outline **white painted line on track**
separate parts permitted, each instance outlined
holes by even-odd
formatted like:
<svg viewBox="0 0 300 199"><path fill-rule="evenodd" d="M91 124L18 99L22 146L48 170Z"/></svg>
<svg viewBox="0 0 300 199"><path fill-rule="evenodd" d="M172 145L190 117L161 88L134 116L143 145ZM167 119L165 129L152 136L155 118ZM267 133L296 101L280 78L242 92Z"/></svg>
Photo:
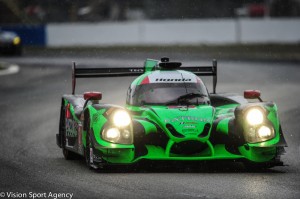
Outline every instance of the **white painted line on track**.
<svg viewBox="0 0 300 199"><path fill-rule="evenodd" d="M0 76L6 75L10 75L13 74L18 73L20 69L18 65L12 64L13 65L8 65L10 66L2 70L0 70Z"/></svg>

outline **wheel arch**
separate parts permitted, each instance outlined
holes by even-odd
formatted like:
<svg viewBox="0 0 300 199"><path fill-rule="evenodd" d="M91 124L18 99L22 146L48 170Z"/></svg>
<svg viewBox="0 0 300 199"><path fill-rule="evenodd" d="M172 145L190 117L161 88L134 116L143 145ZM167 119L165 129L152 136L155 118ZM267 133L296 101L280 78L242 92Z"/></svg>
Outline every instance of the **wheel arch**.
<svg viewBox="0 0 300 199"><path fill-rule="evenodd" d="M60 113L59 122L59 134L58 132L56 139L57 137L57 145L61 148L63 148L65 143L64 137L65 123L65 100L66 99L62 98L61 103Z"/></svg>

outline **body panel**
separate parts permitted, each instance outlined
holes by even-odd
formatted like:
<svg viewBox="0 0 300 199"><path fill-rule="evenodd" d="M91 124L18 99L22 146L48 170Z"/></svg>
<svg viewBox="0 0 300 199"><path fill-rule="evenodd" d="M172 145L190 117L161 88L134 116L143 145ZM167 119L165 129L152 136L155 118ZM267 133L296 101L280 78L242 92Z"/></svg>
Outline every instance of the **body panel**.
<svg viewBox="0 0 300 199"><path fill-rule="evenodd" d="M84 156L89 155L90 164L96 165L109 164L132 164L144 160L188 161L233 160L249 161L253 163L272 163L279 166L278 158L282 153L282 148L286 145L280 125L277 107L273 102L267 102L249 103L243 96L227 93L220 94L207 92L207 89L200 78L188 71L173 69L160 69L157 60L146 60L144 69L144 73L134 80L128 89L125 107L102 103L96 100L84 100L82 95L63 95L62 102L60 129L57 139L58 146ZM258 124L252 124L248 117L250 111L260 111L262 119ZM155 90L165 88L167 92L173 92L175 98L168 100ZM118 113L128 115L130 123L123 125L124 121L115 121ZM146 100L138 101L142 95ZM153 92L145 97L146 92ZM178 66L178 62L174 66Z"/></svg>

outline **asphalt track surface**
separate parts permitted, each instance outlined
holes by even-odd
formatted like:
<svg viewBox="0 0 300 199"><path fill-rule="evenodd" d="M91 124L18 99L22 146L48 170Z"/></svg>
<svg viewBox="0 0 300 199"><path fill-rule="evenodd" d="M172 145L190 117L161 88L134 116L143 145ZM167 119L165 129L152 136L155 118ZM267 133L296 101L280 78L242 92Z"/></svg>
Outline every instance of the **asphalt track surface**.
<svg viewBox="0 0 300 199"><path fill-rule="evenodd" d="M55 135L58 130L60 100L62 94L71 92L71 74L70 65L71 61L77 61L82 66L100 66L104 67L123 66L142 66L145 57L158 58L162 55L154 53L137 53L133 54L123 53L110 53L99 56L93 55L67 55L59 54L45 55L41 53L37 55L26 55L20 58L10 57L0 57L1 61L15 63L20 65L20 73L8 76L0 76L0 198L2 192L26 193L29 199L29 192L38 193L74 193L73 198L240 198L300 198L300 134L299 130L300 112L300 63L253 62L245 61L219 61L219 75L217 91L222 92L235 92L241 94L246 89L260 89L264 100L272 100L277 103L284 133L289 146L286 155L282 158L287 167L276 167L263 172L246 171L240 163L219 163L205 165L199 168L195 168L186 166L175 168L140 167L128 169L109 169L95 172L87 168L83 160L66 161L63 157L61 149L56 146ZM133 77L78 80L77 93L92 90L102 91L103 95L103 102L109 102L124 105L126 90ZM210 64L209 58L203 59L191 54L169 53L171 58L185 62L189 65L202 64ZM211 88L211 79L205 79L210 90Z"/></svg>

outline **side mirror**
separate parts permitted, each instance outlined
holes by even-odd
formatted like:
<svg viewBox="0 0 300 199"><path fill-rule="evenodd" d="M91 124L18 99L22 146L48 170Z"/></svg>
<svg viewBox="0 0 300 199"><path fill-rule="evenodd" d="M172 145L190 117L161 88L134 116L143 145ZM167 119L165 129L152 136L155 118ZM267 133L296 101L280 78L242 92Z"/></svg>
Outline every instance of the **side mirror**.
<svg viewBox="0 0 300 199"><path fill-rule="evenodd" d="M244 93L244 98L249 99L259 99L262 103L262 99L260 98L261 94L262 93L258 90L245 90Z"/></svg>
<svg viewBox="0 0 300 199"><path fill-rule="evenodd" d="M84 95L84 100L101 100L102 98L102 93L100 92L85 92Z"/></svg>

